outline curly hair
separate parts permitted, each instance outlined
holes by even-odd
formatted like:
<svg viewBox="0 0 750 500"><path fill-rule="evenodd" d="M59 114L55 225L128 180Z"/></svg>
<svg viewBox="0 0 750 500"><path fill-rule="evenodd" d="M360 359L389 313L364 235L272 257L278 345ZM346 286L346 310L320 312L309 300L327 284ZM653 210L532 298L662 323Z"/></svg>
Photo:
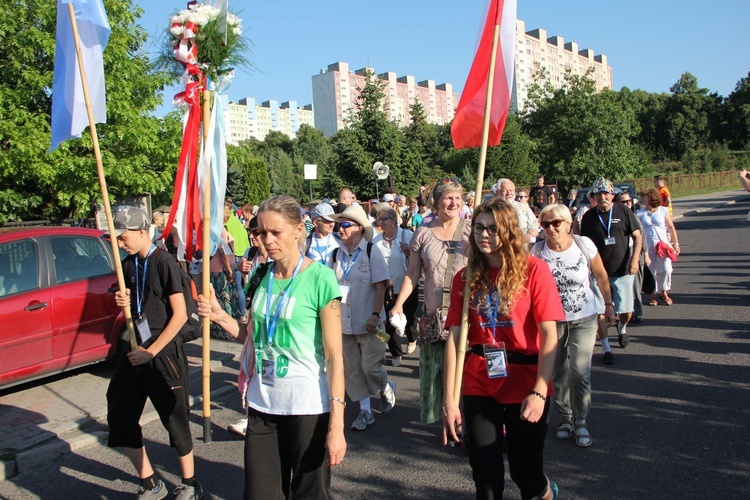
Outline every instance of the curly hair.
<svg viewBox="0 0 750 500"><path fill-rule="evenodd" d="M500 199L495 199L481 204L474 209L472 224L478 215L485 213L491 214L495 220L499 242L498 254L501 258L500 272L498 273L496 285L500 298L499 312L507 316L513 308L517 300L525 291L525 284L527 280L528 255L515 208L504 200ZM490 275L490 266L488 260L480 250L476 242L472 231L470 243L469 265L471 272L469 279L472 300L477 298L480 305L486 299L489 288L487 279Z"/></svg>

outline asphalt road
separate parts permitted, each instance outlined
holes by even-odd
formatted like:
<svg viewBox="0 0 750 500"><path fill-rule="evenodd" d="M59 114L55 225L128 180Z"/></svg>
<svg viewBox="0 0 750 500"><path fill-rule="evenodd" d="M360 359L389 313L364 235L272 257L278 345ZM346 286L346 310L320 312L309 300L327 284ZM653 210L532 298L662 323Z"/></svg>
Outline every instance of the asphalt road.
<svg viewBox="0 0 750 500"><path fill-rule="evenodd" d="M578 449L572 441L558 441L553 435L560 418L552 412L545 456L547 474L560 485L561 499L705 499L737 499L750 497L750 316L750 264L747 257L750 246L750 225L746 220L750 202L742 202L677 220L682 251L673 280L674 306L645 307L643 324L629 326L631 345L626 349L615 348L615 365L602 366L600 347L596 347L592 374L593 398L589 427L595 444L589 449ZM363 432L346 431L349 449L345 463L334 469L332 491L336 499L409 498L469 499L474 497L469 461L455 449L439 446L439 426L418 423L418 360L409 356L399 368L388 368L398 385L397 407L387 415L376 415L376 423ZM1 498L83 499L132 498L137 486L131 466L121 453L98 444L73 452L0 482ZM202 443L202 420L198 411L193 412L197 475L212 498L241 498L242 484L242 442L223 430L240 416L240 402L235 392L213 401L212 420L215 427L212 444ZM144 426L149 453L159 473L173 486L178 483L176 455L168 447L165 433L158 421ZM508 498L519 498L519 493L506 474ZM354 404L347 409L347 425L356 417Z"/></svg>

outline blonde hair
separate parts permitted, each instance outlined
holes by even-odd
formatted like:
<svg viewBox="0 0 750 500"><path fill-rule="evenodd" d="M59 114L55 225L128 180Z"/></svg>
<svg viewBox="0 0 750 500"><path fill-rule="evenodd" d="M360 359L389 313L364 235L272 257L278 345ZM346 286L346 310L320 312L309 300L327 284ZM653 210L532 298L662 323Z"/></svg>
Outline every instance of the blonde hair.
<svg viewBox="0 0 750 500"><path fill-rule="evenodd" d="M497 252L501 258L500 271L497 275L496 287L500 297L499 311L506 316L513 308L517 300L525 291L525 284L527 280L528 254L515 208L504 200L500 199L495 199L478 205L474 211L472 221L480 214L487 213L492 215L496 223L499 246ZM472 232L470 243L469 266L471 270L471 275L467 277L470 284L472 301L476 297L481 305L489 293L490 264L488 260L478 247Z"/></svg>
<svg viewBox="0 0 750 500"><path fill-rule="evenodd" d="M542 219L548 214L572 224L572 217L569 208L565 205L557 203L553 203L544 207L540 212L538 218L539 223L541 224Z"/></svg>

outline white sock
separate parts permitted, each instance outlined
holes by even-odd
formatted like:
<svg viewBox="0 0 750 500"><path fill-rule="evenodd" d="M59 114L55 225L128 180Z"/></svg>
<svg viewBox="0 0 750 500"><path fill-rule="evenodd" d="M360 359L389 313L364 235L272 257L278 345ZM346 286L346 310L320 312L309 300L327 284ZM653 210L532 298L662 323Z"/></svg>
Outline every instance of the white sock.
<svg viewBox="0 0 750 500"><path fill-rule="evenodd" d="M371 403L369 395L368 397L364 399L359 401L360 407L360 409L371 413L372 412L371 407Z"/></svg>
<svg viewBox="0 0 750 500"><path fill-rule="evenodd" d="M601 339L602 345L602 351L603 353L607 352L611 352L611 348L609 344L609 339L607 338L603 338L605 339Z"/></svg>
<svg viewBox="0 0 750 500"><path fill-rule="evenodd" d="M626 327L627 329L627 324L622 324L621 322L620 333L620 334L624 334L627 333Z"/></svg>

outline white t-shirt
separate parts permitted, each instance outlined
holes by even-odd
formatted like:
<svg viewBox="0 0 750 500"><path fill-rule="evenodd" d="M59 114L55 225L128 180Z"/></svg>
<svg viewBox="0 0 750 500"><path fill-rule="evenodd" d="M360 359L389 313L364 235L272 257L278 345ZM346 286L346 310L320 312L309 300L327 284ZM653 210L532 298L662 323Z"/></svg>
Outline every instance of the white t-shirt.
<svg viewBox="0 0 750 500"><path fill-rule="evenodd" d="M413 231L398 228L395 238L391 243L385 240L382 233L378 234L373 240L373 244L379 248L386 262L388 268L389 276L394 285L394 293L399 294L406 273L407 265L406 255L401 248L402 241L408 247L411 241L413 235Z"/></svg>
<svg viewBox="0 0 750 500"><path fill-rule="evenodd" d="M539 256L543 260L548 264L557 285L563 308L566 314L566 322L584 318L597 313L595 297L590 285L588 260L596 257L597 249L593 242L587 237L581 237L584 246L588 251L589 259L584 255L574 240L569 248L561 252L555 252L549 249L546 242Z"/></svg>
<svg viewBox="0 0 750 500"><path fill-rule="evenodd" d="M327 235L324 239L319 239L316 232L313 232L310 242L310 246L306 254L306 256L327 266L330 264L330 259L334 249L339 247L339 243L332 233Z"/></svg>

